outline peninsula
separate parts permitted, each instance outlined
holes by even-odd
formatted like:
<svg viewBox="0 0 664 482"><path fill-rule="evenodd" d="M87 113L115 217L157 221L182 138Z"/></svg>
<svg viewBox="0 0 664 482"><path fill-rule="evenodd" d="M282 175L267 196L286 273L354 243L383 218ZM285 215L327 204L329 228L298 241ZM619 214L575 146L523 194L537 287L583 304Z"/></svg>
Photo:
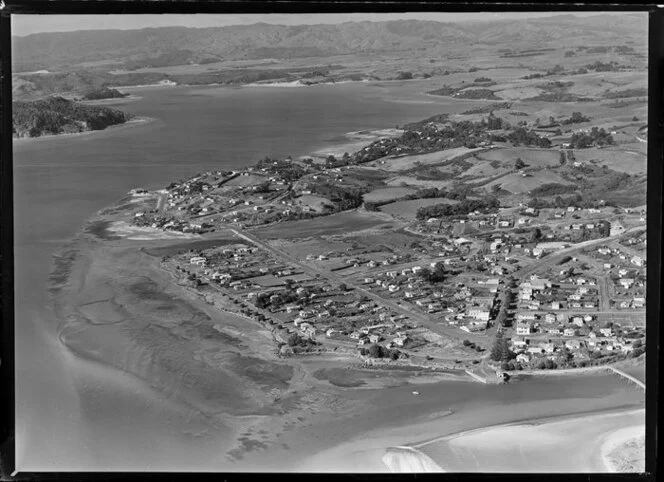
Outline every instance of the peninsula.
<svg viewBox="0 0 664 482"><path fill-rule="evenodd" d="M30 138L48 135L71 134L104 129L111 126L125 123L132 119L131 115L118 110L106 107L85 105L57 96L33 101L16 101L12 103L13 117L12 134L14 138Z"/></svg>

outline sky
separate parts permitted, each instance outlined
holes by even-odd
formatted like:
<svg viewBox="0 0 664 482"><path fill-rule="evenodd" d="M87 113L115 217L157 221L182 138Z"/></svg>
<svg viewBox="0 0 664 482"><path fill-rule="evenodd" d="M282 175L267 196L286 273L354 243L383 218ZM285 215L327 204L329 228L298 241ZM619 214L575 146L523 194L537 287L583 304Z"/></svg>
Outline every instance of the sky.
<svg viewBox="0 0 664 482"><path fill-rule="evenodd" d="M149 27L182 26L191 27L218 27L232 25L247 25L261 22L286 25L311 24L333 24L354 21L381 21L405 19L418 19L444 22L505 20L512 19L545 17L553 15L568 14L573 12L476 12L454 13L419 12L373 14L369 13L343 14L191 14L183 15L173 14L98 15L12 15L12 35L23 36L35 33L50 32L63 32L79 30L118 29L139 29ZM603 12L574 12L578 16L596 15Z"/></svg>

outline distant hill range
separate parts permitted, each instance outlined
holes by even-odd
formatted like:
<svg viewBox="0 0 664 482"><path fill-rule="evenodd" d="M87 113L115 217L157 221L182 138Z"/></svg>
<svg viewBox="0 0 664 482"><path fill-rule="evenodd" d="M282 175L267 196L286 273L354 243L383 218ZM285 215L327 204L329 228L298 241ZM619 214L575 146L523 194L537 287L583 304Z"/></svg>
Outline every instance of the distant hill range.
<svg viewBox="0 0 664 482"><path fill-rule="evenodd" d="M631 39L643 44L647 30L647 16L638 14L610 15L601 14L582 18L571 15L562 15L545 18L456 23L410 20L379 22L354 22L332 25L307 25L287 26L262 23L214 28L199 28L171 27L134 30L104 30L33 34L13 39L14 72L64 69L87 64L86 67L135 69L145 67L210 63L224 60L323 57L346 54L393 52L418 50L435 51L454 45L483 44L517 49L555 42L561 48L574 45L604 44Z"/></svg>

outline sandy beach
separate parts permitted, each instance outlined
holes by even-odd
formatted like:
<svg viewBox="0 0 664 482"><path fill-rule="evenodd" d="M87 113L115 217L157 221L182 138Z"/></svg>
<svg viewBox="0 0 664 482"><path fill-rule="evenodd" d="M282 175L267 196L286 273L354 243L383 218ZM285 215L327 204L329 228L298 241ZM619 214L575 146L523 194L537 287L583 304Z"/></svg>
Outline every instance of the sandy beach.
<svg viewBox="0 0 664 482"><path fill-rule="evenodd" d="M617 472L613 464L607 462L606 453L624 442L625 437L632 438L645 430L645 409L632 410L564 417L553 421L535 419L526 423L504 425L453 435L439 440L415 446L441 464L447 471L462 472Z"/></svg>
<svg viewBox="0 0 664 482"><path fill-rule="evenodd" d="M607 434L604 442L601 447L602 459L605 466L610 472L627 473L643 472L645 469L644 457L645 443L645 427L639 425L626 427Z"/></svg>
<svg viewBox="0 0 664 482"><path fill-rule="evenodd" d="M404 446L393 445L400 436L386 434L376 437L360 438L323 452L308 460L297 469L303 471L379 473L446 472L525 472L638 472L643 470L644 447L633 440L643 436L645 409L613 411L580 416L568 415L549 420L540 418L518 423L507 424L461 432L429 441ZM445 419L429 421L429 430L444 430ZM631 454L621 458L617 453L631 441ZM411 434L418 432L417 427L411 427Z"/></svg>

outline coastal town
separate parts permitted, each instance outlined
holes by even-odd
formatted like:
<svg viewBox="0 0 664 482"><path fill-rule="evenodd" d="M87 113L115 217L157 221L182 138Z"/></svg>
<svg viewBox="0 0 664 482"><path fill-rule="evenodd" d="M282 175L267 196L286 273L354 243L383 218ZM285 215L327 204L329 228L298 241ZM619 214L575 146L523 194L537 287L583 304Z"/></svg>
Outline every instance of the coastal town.
<svg viewBox="0 0 664 482"><path fill-rule="evenodd" d="M539 135L530 124L513 128L492 113L474 122L453 122L442 116L398 129L376 131L374 142L352 154L263 160L241 171L207 171L158 191L134 190L132 194L143 201L127 221L138 228L178 232L211 240L224 236L220 244L163 257L163 266L221 308L230 302L242 313L270 327L283 355L331 351L353 353L368 361L471 368L482 363L504 371L588 367L640 356L645 350L646 210L643 202L616 203L606 188L607 181L625 188L642 180L604 167L599 160L573 161L585 150L570 148L570 141L597 129L577 129L559 137L547 131ZM623 136L647 135L637 122L622 130ZM435 170L446 184L417 183ZM507 190L511 179L527 184L530 190ZM519 140L547 147L522 148ZM583 193L571 181L587 183Z"/></svg>
<svg viewBox="0 0 664 482"><path fill-rule="evenodd" d="M11 115L13 163L8 166L14 204L12 286L15 344L16 404L16 443L9 441L0 472L121 471L332 473L631 473L655 476L646 409L652 374L645 361L656 362L652 323L658 321L656 236L647 246L647 231L657 232L661 216L646 202L659 196L649 127L659 127L649 106L653 45L647 34L657 23L658 12L597 11L435 12L270 14L150 15L62 16L57 24L9 5L3 13L12 42L10 96L4 104Z"/></svg>

